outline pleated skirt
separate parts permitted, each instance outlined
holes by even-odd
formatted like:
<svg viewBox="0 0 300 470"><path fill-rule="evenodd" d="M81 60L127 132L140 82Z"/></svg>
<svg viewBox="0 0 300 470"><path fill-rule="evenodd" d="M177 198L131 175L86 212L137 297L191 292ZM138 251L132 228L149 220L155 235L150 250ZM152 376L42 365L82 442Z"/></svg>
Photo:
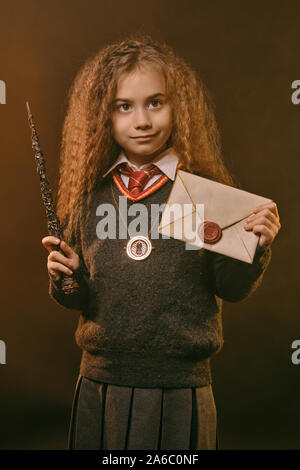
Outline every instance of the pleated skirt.
<svg viewBox="0 0 300 470"><path fill-rule="evenodd" d="M93 380L79 374L76 384L72 407L68 438L68 449L93 450L215 450L219 448L219 443L217 425L217 413L211 385L201 387L183 388L144 388L119 386Z"/></svg>

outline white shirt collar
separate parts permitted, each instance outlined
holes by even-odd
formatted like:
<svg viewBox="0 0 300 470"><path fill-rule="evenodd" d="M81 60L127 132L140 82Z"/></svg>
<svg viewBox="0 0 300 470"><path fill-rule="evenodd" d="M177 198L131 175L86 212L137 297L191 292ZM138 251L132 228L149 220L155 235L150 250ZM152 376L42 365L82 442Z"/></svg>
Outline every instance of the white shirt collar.
<svg viewBox="0 0 300 470"><path fill-rule="evenodd" d="M122 162L126 162L135 169L143 169L148 167L149 165L154 164L170 179L173 181L175 180L177 164L179 163L179 158L175 151L171 146L156 156L152 161L139 167L138 167L128 160L123 150L120 153L116 161L111 167L103 176L104 177L109 173L117 166Z"/></svg>

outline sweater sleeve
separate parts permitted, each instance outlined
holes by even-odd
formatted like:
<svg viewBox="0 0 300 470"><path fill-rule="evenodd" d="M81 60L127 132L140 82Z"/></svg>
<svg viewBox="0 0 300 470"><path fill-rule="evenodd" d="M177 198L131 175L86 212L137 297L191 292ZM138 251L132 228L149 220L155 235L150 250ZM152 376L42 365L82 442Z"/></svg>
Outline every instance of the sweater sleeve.
<svg viewBox="0 0 300 470"><path fill-rule="evenodd" d="M206 250L208 258L208 270L210 283L213 287L214 294L226 301L233 302L237 302L246 298L250 295L258 288L262 281L265 272L271 260L271 247L268 245L261 247L258 244L252 264L248 263Z"/></svg>
<svg viewBox="0 0 300 470"><path fill-rule="evenodd" d="M80 255L80 263L78 269L73 271L73 289L72 293L67 293L62 289L61 280L56 281L49 276L49 294L52 299L53 300L60 305L68 309L83 310L87 304L89 297L89 290L88 285L89 275L86 268L83 260Z"/></svg>

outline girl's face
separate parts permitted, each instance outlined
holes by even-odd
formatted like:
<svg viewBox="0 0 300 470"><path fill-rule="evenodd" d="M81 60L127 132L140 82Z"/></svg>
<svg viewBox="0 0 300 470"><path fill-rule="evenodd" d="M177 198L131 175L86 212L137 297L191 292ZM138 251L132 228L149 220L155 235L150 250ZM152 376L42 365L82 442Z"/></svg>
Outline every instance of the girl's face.
<svg viewBox="0 0 300 470"><path fill-rule="evenodd" d="M156 67L147 64L142 67L131 72L122 74L118 80L116 94L113 104L112 118L112 133L114 138L124 151L128 159L139 166L150 161L158 154L166 148L166 144L172 130L172 111L168 96L166 94L166 87L164 75Z"/></svg>

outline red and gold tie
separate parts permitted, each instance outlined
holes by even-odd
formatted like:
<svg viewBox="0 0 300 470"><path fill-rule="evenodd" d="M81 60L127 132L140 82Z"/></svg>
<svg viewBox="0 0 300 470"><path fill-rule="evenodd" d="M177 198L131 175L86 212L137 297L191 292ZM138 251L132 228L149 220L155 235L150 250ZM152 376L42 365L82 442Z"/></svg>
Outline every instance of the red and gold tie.
<svg viewBox="0 0 300 470"><path fill-rule="evenodd" d="M144 170L139 170L135 171L134 169L129 166L127 162L125 162L119 165L118 169L121 173L129 176L129 180L128 191L134 196L139 195L143 190L145 186L150 179L154 174L160 174L161 170L153 164Z"/></svg>

